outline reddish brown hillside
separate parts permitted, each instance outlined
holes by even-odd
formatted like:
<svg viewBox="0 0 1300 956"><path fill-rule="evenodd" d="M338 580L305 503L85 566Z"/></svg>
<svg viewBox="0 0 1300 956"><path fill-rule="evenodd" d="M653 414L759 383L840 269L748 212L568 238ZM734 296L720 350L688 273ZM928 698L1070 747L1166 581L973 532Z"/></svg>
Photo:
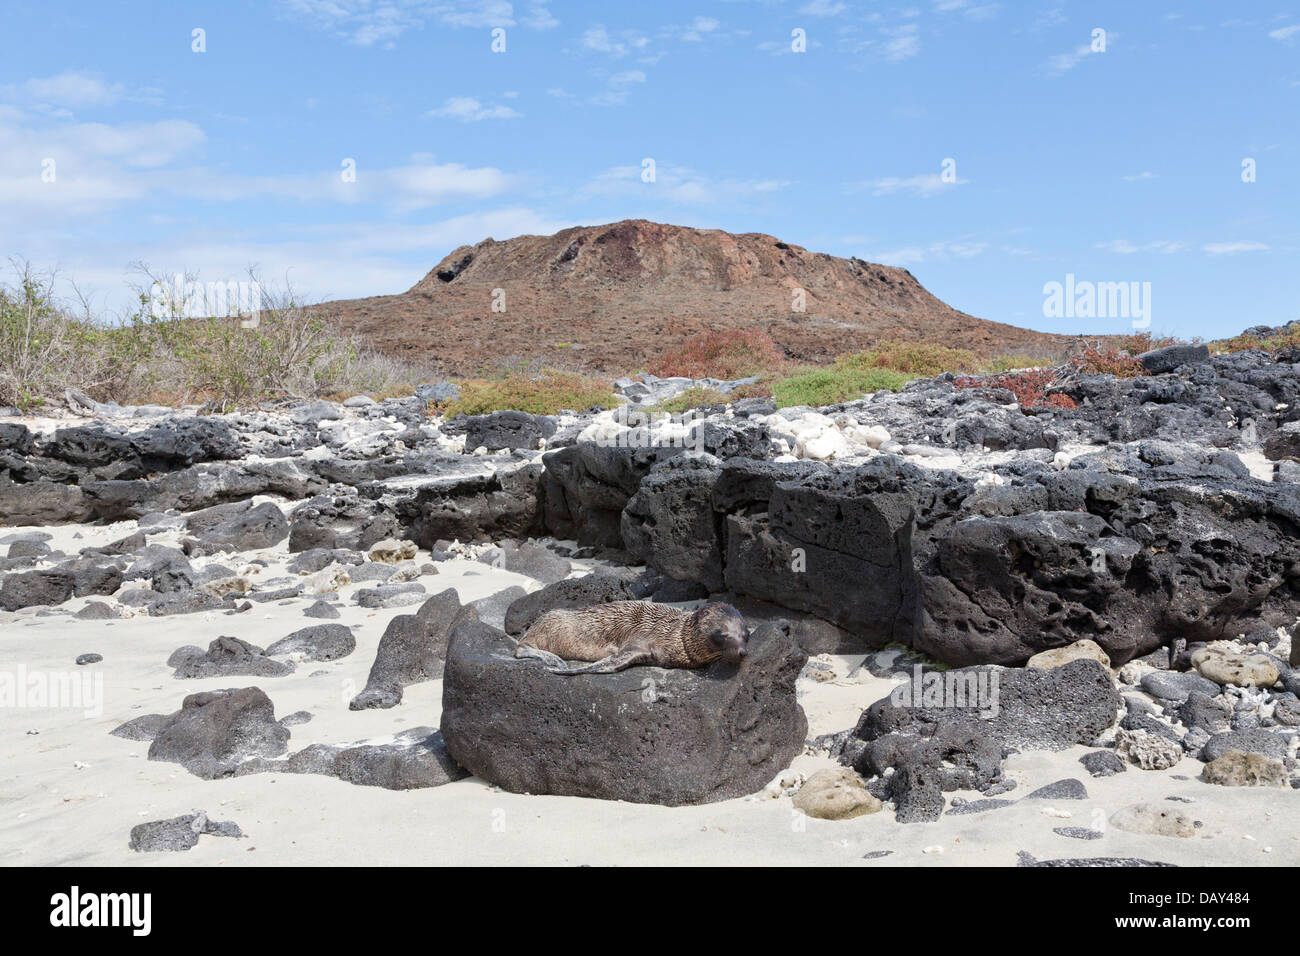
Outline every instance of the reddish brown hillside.
<svg viewBox="0 0 1300 956"><path fill-rule="evenodd" d="M615 373L638 369L662 351L699 332L760 325L796 360L822 361L886 338L933 341L990 355L1012 352L1047 354L1062 351L1070 339L972 317L951 308L925 290L907 270L811 252L759 233L736 234L632 220L607 225L566 229L552 236L524 236L457 248L406 293L333 303L349 326L364 335L381 351L433 360L448 374L472 374L519 362ZM806 312L792 311L794 289L806 290ZM493 312L494 290L504 290L505 312Z"/></svg>

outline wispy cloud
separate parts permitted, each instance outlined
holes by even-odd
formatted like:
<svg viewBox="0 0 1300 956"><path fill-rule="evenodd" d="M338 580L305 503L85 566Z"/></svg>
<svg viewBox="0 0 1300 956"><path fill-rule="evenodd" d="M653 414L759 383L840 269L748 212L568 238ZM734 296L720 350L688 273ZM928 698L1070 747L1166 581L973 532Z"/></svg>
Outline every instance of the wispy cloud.
<svg viewBox="0 0 1300 956"><path fill-rule="evenodd" d="M197 124L177 119L121 124L53 122L33 123L10 111L0 113L0 224L4 233L38 215L43 225L76 220L154 198L230 203L254 200L261 202L373 203L398 211L413 211L459 200L482 201L500 196L514 184L516 178L494 167L477 167L415 155L407 164L371 169L360 165L352 182L342 177L342 167L253 176L202 164L202 152L209 139ZM52 160L53 181L41 179Z"/></svg>
<svg viewBox="0 0 1300 956"><path fill-rule="evenodd" d="M717 179L686 167L660 163L656 166L654 182L647 183L642 180L642 166L622 166L610 168L596 177L580 192L588 196L608 196L650 198L679 204L704 205L740 200L774 193L790 185L792 181L776 179Z"/></svg>
<svg viewBox="0 0 1300 956"><path fill-rule="evenodd" d="M906 266L928 261L972 258L981 254L989 247L987 242L969 239L935 241L928 244L912 245L866 254L867 260L894 266Z"/></svg>
<svg viewBox="0 0 1300 956"><path fill-rule="evenodd" d="M517 16L513 4L504 0L381 0L377 3L372 0L281 0L280 5L285 16L305 22L316 28L326 30L359 46L392 46L403 33L430 23L453 28L486 28L519 26L539 30L551 29L559 24L544 2L529 2L522 15Z"/></svg>
<svg viewBox="0 0 1300 956"><path fill-rule="evenodd" d="M1250 252L1267 251L1269 247L1264 243L1256 241L1234 241L1230 242L1206 243L1201 249L1211 255L1231 255Z"/></svg>
<svg viewBox="0 0 1300 956"><path fill-rule="evenodd" d="M891 62L898 62L917 55L920 51L920 40L916 24L906 24L888 31L890 35L884 46L884 58Z"/></svg>
<svg viewBox="0 0 1300 956"><path fill-rule="evenodd" d="M442 106L429 111L427 115L436 117L456 119L465 122L475 122L491 119L509 119L521 117L523 114L512 108L504 105L487 106L474 97L451 97L444 101Z"/></svg>
<svg viewBox="0 0 1300 956"><path fill-rule="evenodd" d="M832 17L840 15L849 9L847 4L836 0L812 0L801 7L798 12L802 15L817 17Z"/></svg>
<svg viewBox="0 0 1300 956"><path fill-rule="evenodd" d="M1144 243L1134 243L1124 238L1097 243L1096 248L1119 254L1132 254L1147 253L1170 254L1181 251L1186 248L1186 244L1180 241L1164 240L1156 240Z"/></svg>
<svg viewBox="0 0 1300 956"><path fill-rule="evenodd" d="M640 70L627 70L607 76L605 89L589 97L588 101L591 105L600 106L611 106L620 105L626 102L631 88L636 85L644 84L647 78L645 73Z"/></svg>
<svg viewBox="0 0 1300 956"><path fill-rule="evenodd" d="M9 99L18 99L33 105L51 107L86 108L110 106L122 99L126 91L123 84L107 82L99 73L69 70L53 76L29 79L15 86L4 87L2 91Z"/></svg>
<svg viewBox="0 0 1300 956"><path fill-rule="evenodd" d="M1290 43L1300 32L1300 25L1291 25L1276 29L1269 32L1270 37L1280 41Z"/></svg>
<svg viewBox="0 0 1300 956"><path fill-rule="evenodd" d="M699 42L707 35L716 31L721 24L717 19L703 16L696 16L691 23L681 34L681 39L687 42Z"/></svg>
<svg viewBox="0 0 1300 956"><path fill-rule="evenodd" d="M1090 44L1084 44L1080 45L1070 52L1051 56L1046 65L1046 70L1052 75L1061 75L1075 68L1094 52Z"/></svg>
<svg viewBox="0 0 1300 956"><path fill-rule="evenodd" d="M644 50L650 43L650 38L642 33L629 30L612 33L604 26L599 24L588 28L582 35L580 42L584 49L617 57L621 57L637 51Z"/></svg>
<svg viewBox="0 0 1300 956"><path fill-rule="evenodd" d="M904 193L927 198L969 181L958 177L952 180L945 180L938 172L905 177L884 177L855 184L855 188L869 188L875 196L883 196Z"/></svg>
<svg viewBox="0 0 1300 956"><path fill-rule="evenodd" d="M959 13L967 19L972 20L986 20L994 17L1001 11L1001 4L993 2L987 3L977 3L972 0L936 0L934 6L936 11L940 13Z"/></svg>
<svg viewBox="0 0 1300 956"><path fill-rule="evenodd" d="M922 42L919 21L920 9L910 8L895 12L895 19L889 20L881 13L872 13L865 18L867 23L871 25L871 32L866 34L860 26L853 24L846 24L837 31L836 46L848 54L866 54L893 63L901 62L916 56L921 52Z"/></svg>
<svg viewBox="0 0 1300 956"><path fill-rule="evenodd" d="M1158 174L1150 171L1141 171L1143 172L1123 176L1123 180L1130 182L1149 180L1153 180L1158 178Z"/></svg>

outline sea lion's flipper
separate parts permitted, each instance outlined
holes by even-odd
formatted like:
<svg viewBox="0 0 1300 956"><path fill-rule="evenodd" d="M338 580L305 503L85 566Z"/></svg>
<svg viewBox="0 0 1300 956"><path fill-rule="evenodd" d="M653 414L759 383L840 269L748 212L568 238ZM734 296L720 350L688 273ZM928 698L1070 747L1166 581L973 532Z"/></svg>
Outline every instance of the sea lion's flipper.
<svg viewBox="0 0 1300 956"><path fill-rule="evenodd" d="M518 644L515 653L516 659L523 659L534 658L540 660L548 670L567 667L567 662L550 651L524 644Z"/></svg>
<svg viewBox="0 0 1300 956"><path fill-rule="evenodd" d="M567 675L598 673L612 673L640 663L648 663L653 661L653 654L645 648L626 648L615 654L596 662L576 667L563 666L559 668L549 667L552 673Z"/></svg>

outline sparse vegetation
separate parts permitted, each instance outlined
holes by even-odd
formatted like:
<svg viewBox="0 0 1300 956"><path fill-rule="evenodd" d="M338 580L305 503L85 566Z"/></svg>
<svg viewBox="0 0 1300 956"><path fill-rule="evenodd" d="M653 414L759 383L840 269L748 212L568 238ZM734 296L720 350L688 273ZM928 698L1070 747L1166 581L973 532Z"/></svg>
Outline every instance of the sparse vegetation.
<svg viewBox="0 0 1300 956"><path fill-rule="evenodd" d="M1146 369L1138 359L1132 356L1139 353L1133 353L1111 344L1087 343L1071 364L1079 371L1091 374L1110 374L1120 378L1130 378L1147 374Z"/></svg>
<svg viewBox="0 0 1300 956"><path fill-rule="evenodd" d="M774 383L772 392L778 408L798 405L821 406L857 399L869 392L884 390L896 391L915 376L884 368L813 368L795 374Z"/></svg>
<svg viewBox="0 0 1300 956"><path fill-rule="evenodd" d="M421 377L410 365L369 351L319 307L298 302L291 288L278 294L263 287L258 315L187 318L179 304L167 303L160 310L148 291L138 290L139 309L123 321L109 322L96 318L83 301L78 312L56 297L53 275L39 275L27 264L15 264L17 285L0 287L0 402L30 411L74 388L99 401L124 403L163 402L167 404L206 403L225 410L273 398L343 396L359 393L408 394ZM142 272L151 287L155 280L146 269Z"/></svg>
<svg viewBox="0 0 1300 956"><path fill-rule="evenodd" d="M1284 328L1280 335L1263 337L1244 333L1227 339L1211 342L1207 345L1213 353L1220 354L1256 349L1274 354L1284 349L1300 347L1300 323Z"/></svg>
<svg viewBox="0 0 1300 956"><path fill-rule="evenodd" d="M872 349L838 358L834 365L840 369L859 369L880 368L906 374L912 378L928 378L947 372L975 372L979 370L980 362L976 355L968 350L921 342L882 341Z"/></svg>
<svg viewBox="0 0 1300 956"><path fill-rule="evenodd" d="M705 406L726 404L735 400L735 396L711 388L699 387L693 387L655 406L654 410L674 414Z"/></svg>
<svg viewBox="0 0 1300 956"><path fill-rule="evenodd" d="M563 409L584 410L594 406L612 407L618 404L609 382L572 372L546 371L536 375L514 373L496 378L459 381L460 398L436 410L449 417L459 414L475 415L504 410L515 410L536 414L554 414Z"/></svg>
<svg viewBox="0 0 1300 956"><path fill-rule="evenodd" d="M1053 407L1067 409L1078 408L1077 403L1069 396L1053 391L1062 385L1062 375L1060 370L1051 368L1035 368L979 377L962 376L956 379L953 384L959 389L978 388L1000 388L1009 390L1022 407L1028 409L1049 408Z"/></svg>
<svg viewBox="0 0 1300 956"><path fill-rule="evenodd" d="M675 349L670 350L649 364L648 372L660 377L714 378L724 380L732 380L756 376L769 376L783 371L789 365L785 355L768 334L757 328L704 334L688 339Z"/></svg>
<svg viewBox="0 0 1300 956"><path fill-rule="evenodd" d="M987 362L984 367L984 371L995 374L1022 369L1047 367L1056 364L1053 359L1046 357L1037 357L1021 354L1012 354L995 358Z"/></svg>
<svg viewBox="0 0 1300 956"><path fill-rule="evenodd" d="M1176 337L1168 335L1156 335L1146 331L1113 337L1110 343L1115 349L1128 352L1130 356L1136 356L1148 351L1181 343Z"/></svg>
<svg viewBox="0 0 1300 956"><path fill-rule="evenodd" d="M120 354L117 347L127 344L107 335L86 318L80 317L54 295L54 275L40 275L28 264L15 262L16 285L0 285L0 404L27 410L37 408L69 387L91 392L116 386L120 378L122 364L129 361L129 352Z"/></svg>

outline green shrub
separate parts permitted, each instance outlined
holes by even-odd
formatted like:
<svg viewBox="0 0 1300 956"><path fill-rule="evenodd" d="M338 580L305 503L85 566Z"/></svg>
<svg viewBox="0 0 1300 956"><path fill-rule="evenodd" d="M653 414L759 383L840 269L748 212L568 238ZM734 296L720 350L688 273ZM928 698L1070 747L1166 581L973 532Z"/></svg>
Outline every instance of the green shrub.
<svg viewBox="0 0 1300 956"><path fill-rule="evenodd" d="M916 376L884 368L848 368L837 367L810 369L778 381L773 386L773 396L778 407L804 405L819 407L860 398L866 393L882 390L896 391Z"/></svg>
<svg viewBox="0 0 1300 956"><path fill-rule="evenodd" d="M981 372L990 373L1002 373L1021 369L1049 367L1057 364L1049 357L1036 357L1020 354L1013 354L997 357L987 362Z"/></svg>
<svg viewBox="0 0 1300 956"><path fill-rule="evenodd" d="M533 376L516 373L493 379L476 379L459 382L460 398L437 409L448 418L458 414L478 415L503 410L515 410L542 415L554 414L563 409L582 410L595 406L613 407L619 403L608 382L571 372L549 371Z"/></svg>
<svg viewBox="0 0 1300 956"><path fill-rule="evenodd" d="M16 286L0 286L0 404L15 406L25 411L38 407L72 387L92 394L117 389L129 376L129 367L135 360L123 337L110 335L87 318L78 317L54 295L54 276L37 274L29 264L15 262Z"/></svg>
<svg viewBox="0 0 1300 956"><path fill-rule="evenodd" d="M676 414L704 406L726 404L733 400L732 396L723 393L715 389L702 387L693 387L655 406L654 410L662 411L671 414Z"/></svg>
<svg viewBox="0 0 1300 956"><path fill-rule="evenodd" d="M837 367L847 369L881 368L909 374L913 378L928 378L947 372L973 372L978 370L979 360L972 351L923 342L882 341L872 349L839 357L835 363Z"/></svg>

